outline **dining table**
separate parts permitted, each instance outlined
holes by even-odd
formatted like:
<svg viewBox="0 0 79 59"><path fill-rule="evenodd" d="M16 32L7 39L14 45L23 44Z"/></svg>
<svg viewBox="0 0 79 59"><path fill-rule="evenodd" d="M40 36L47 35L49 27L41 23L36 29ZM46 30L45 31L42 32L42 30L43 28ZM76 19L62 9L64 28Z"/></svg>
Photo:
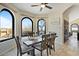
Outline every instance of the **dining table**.
<svg viewBox="0 0 79 59"><path fill-rule="evenodd" d="M41 43L43 41L42 38L42 34L41 36L37 36L31 37L30 36L25 39L25 41L23 41L23 44L29 47L29 46L33 47L33 45ZM33 53L34 55L36 54L34 53ZM56 35L56 37L57 37L57 36Z"/></svg>
<svg viewBox="0 0 79 59"><path fill-rule="evenodd" d="M24 44L29 47L29 46L33 46L34 45L42 42L42 36L37 36L33 37L27 37L25 42L24 40L23 43Z"/></svg>
<svg viewBox="0 0 79 59"><path fill-rule="evenodd" d="M23 41L23 45L24 44L29 47L29 46L33 46L33 45L41 43L43 40L42 41L42 36L35 36L33 37L29 37L25 38L25 41ZM59 36L54 36L57 37Z"/></svg>
<svg viewBox="0 0 79 59"><path fill-rule="evenodd" d="M27 37L25 41L23 41L23 44L29 47L31 47L29 46L33 47L33 45L38 44L42 42L42 36L36 36L34 37ZM34 51L33 55L35 56L35 49L32 51Z"/></svg>

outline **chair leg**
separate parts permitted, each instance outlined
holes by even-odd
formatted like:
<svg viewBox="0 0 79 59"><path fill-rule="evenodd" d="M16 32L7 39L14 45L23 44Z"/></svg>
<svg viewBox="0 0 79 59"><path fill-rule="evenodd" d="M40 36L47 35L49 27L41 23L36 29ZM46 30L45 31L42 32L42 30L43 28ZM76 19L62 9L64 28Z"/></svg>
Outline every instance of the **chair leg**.
<svg viewBox="0 0 79 59"><path fill-rule="evenodd" d="M17 50L17 56L22 56L22 54L19 50L18 48Z"/></svg>
<svg viewBox="0 0 79 59"><path fill-rule="evenodd" d="M17 56L19 56L19 51L17 49Z"/></svg>
<svg viewBox="0 0 79 59"><path fill-rule="evenodd" d="M55 51L55 45L53 45L54 53Z"/></svg>
<svg viewBox="0 0 79 59"><path fill-rule="evenodd" d="M22 53L19 55L22 56Z"/></svg>
<svg viewBox="0 0 79 59"><path fill-rule="evenodd" d="M35 56L35 49L31 50L31 55L34 56Z"/></svg>
<svg viewBox="0 0 79 59"><path fill-rule="evenodd" d="M42 50L41 52L41 57L42 55Z"/></svg>
<svg viewBox="0 0 79 59"><path fill-rule="evenodd" d="M48 55L48 47L47 49L47 57Z"/></svg>
<svg viewBox="0 0 79 59"><path fill-rule="evenodd" d="M49 52L51 56L51 49L49 47Z"/></svg>
<svg viewBox="0 0 79 59"><path fill-rule="evenodd" d="M52 47L50 44L48 48L49 48L49 53L51 56L51 51Z"/></svg>
<svg viewBox="0 0 79 59"><path fill-rule="evenodd" d="M30 54L29 50L27 53L28 54Z"/></svg>

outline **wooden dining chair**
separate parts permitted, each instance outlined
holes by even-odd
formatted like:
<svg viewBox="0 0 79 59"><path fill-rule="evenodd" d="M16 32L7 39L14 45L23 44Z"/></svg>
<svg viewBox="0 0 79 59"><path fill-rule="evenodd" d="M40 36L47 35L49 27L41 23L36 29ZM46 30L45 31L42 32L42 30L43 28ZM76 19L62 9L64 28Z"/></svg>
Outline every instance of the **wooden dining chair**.
<svg viewBox="0 0 79 59"><path fill-rule="evenodd" d="M51 52L52 48L55 52L55 43L56 33L51 33L50 36L48 43L48 45L50 53L51 55Z"/></svg>
<svg viewBox="0 0 79 59"><path fill-rule="evenodd" d="M21 56L25 54L26 53L30 52L33 57L34 55L34 49L31 47L26 47L28 46L24 47L22 46L19 40L19 36L18 35L15 39L17 48L17 56Z"/></svg>
<svg viewBox="0 0 79 59"><path fill-rule="evenodd" d="M41 57L43 52L46 48L47 57L48 55L48 36L46 35L42 35L42 39L41 43L33 45L34 48L41 52Z"/></svg>

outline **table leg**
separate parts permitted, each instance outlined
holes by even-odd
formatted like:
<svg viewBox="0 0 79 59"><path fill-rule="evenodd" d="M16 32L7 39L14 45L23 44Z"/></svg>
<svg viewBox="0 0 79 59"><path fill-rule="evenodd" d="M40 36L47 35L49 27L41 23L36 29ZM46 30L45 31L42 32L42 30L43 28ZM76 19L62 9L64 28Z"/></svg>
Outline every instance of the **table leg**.
<svg viewBox="0 0 79 59"><path fill-rule="evenodd" d="M35 50L34 48L31 52L31 55L34 56L35 56Z"/></svg>

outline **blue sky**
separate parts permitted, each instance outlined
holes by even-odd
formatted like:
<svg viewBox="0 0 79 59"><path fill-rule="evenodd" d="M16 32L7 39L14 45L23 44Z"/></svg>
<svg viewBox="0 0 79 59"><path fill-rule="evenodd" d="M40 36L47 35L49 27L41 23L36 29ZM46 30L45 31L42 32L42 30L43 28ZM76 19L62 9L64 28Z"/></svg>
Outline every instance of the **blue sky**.
<svg viewBox="0 0 79 59"><path fill-rule="evenodd" d="M40 26L43 26L45 24L44 20L40 20L39 23Z"/></svg>
<svg viewBox="0 0 79 59"><path fill-rule="evenodd" d="M10 13L6 11L2 11L0 14L0 28L12 28L12 17ZM23 28L30 28L32 25L31 19L30 21L28 18L25 18L22 22L22 23ZM43 26L44 24L43 20L42 19L39 23L39 25Z"/></svg>
<svg viewBox="0 0 79 59"><path fill-rule="evenodd" d="M9 12L5 11L2 11L0 14L0 27L3 28L12 28L12 17Z"/></svg>
<svg viewBox="0 0 79 59"><path fill-rule="evenodd" d="M10 13L6 11L2 11L0 14L0 28L12 28L12 17ZM23 27L27 27L28 28L32 26L32 24L30 20L26 18L25 19L27 20L23 20L22 25L23 23Z"/></svg>
<svg viewBox="0 0 79 59"><path fill-rule="evenodd" d="M22 22L23 29L24 27L28 28L32 26L32 24L31 20L30 20L27 18L25 18Z"/></svg>

